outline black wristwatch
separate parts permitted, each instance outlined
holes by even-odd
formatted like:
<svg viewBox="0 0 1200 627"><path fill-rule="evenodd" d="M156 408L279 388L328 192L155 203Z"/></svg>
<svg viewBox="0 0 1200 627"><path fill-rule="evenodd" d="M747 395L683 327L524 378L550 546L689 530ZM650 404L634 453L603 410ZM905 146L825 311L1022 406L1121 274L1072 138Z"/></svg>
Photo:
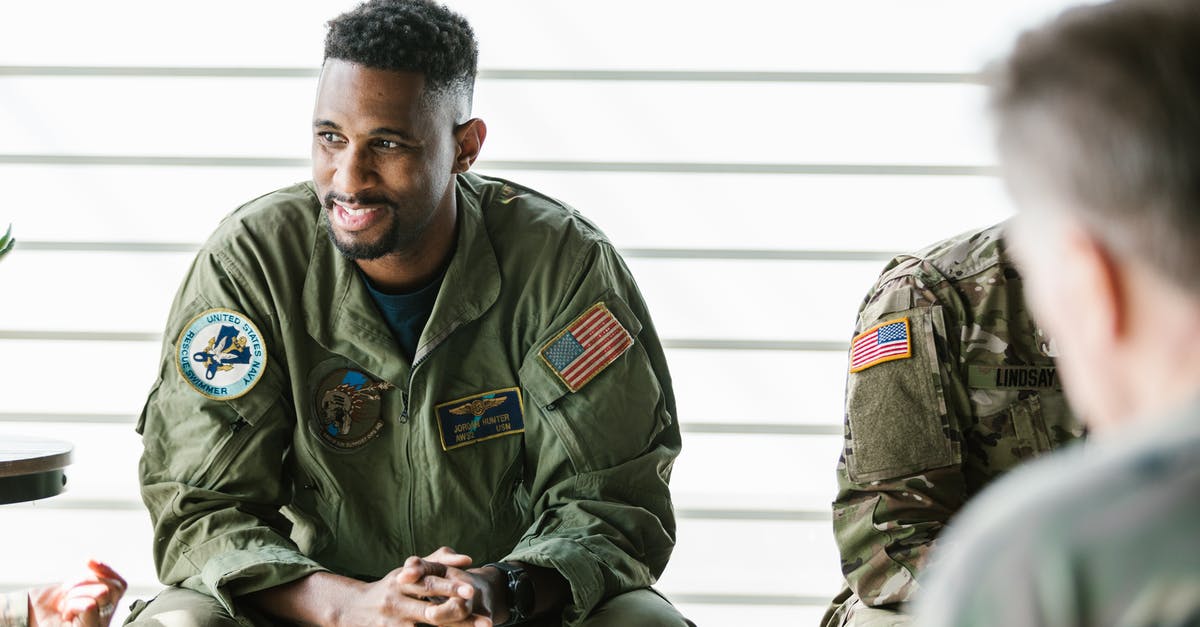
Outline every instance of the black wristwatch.
<svg viewBox="0 0 1200 627"><path fill-rule="evenodd" d="M520 623L530 618L534 610L534 592L532 579L527 571L521 567L505 563L489 563L484 567L493 567L501 571L506 576L507 582L509 617L506 622L494 627L504 627Z"/></svg>

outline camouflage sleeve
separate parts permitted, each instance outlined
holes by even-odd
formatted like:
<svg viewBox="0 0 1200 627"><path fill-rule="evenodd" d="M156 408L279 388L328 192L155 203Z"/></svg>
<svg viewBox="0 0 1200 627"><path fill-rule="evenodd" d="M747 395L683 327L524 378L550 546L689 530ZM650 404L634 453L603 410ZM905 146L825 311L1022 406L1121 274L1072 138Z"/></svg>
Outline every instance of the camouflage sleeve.
<svg viewBox="0 0 1200 627"><path fill-rule="evenodd" d="M846 389L845 414L845 446L837 468L839 491L833 506L834 531L841 557L842 570L849 587L867 606L895 606L908 600L917 588L916 580L941 529L965 501L965 484L961 467L961 449L956 437L960 404L947 399L967 393L955 366L958 338L946 328L958 318L954 304L940 301L913 273L889 273L868 296L859 312ZM874 354L858 339L898 341L900 328L906 332L907 347L897 343L889 354ZM870 336L891 329L889 338Z"/></svg>

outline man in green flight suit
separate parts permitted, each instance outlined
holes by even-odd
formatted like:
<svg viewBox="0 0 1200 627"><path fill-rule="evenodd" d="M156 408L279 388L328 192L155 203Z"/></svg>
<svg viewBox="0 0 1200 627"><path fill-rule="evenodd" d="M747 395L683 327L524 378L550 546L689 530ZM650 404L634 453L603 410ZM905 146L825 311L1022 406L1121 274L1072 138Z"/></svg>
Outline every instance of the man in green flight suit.
<svg viewBox="0 0 1200 627"><path fill-rule="evenodd" d="M372 0L330 22L313 120L313 179L257 198L231 214L203 246L176 297L169 319L160 372L138 424L145 445L140 467L143 497L154 523L154 555L160 579L170 587L131 617L136 625L314 624L319 625L685 625L688 621L651 588L672 553L675 530L668 480L680 440L670 379L660 343L634 279L607 239L575 210L514 183L468 173L486 137L486 125L469 114L477 59L475 36L464 18L426 0Z"/></svg>
<svg viewBox="0 0 1200 627"><path fill-rule="evenodd" d="M1082 435L1082 428L1065 403L1053 358L1053 343L1027 312L1020 277L1009 256L1004 223L942 241L914 254L897 256L886 268L861 305L851 349L846 394L845 446L837 468L839 491L833 506L833 523L846 585L822 620L825 627L906 625L911 621L901 608L918 590L918 579L942 529L970 498L1003 473L1026 460L1066 444Z"/></svg>

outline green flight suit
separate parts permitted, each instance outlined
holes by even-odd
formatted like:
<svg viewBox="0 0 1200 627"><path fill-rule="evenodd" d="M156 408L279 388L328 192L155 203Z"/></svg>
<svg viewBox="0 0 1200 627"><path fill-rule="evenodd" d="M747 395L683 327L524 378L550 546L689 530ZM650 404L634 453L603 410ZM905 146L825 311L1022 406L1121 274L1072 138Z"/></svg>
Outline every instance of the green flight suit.
<svg viewBox="0 0 1200 627"><path fill-rule="evenodd" d="M154 558L163 583L213 595L232 615L242 615L235 597L279 585L323 569L370 581L445 544L482 562L519 561L555 569L568 580L573 597L563 621L576 625L605 600L654 584L672 552L676 530L667 480L681 444L670 377L658 337L631 273L603 234L570 207L501 179L465 174L456 181L459 216L456 249L412 362L403 357L356 269L328 240L325 215L311 183L298 184L256 199L231 214L202 248L176 297L168 323L159 375L137 426L145 445L140 467L142 494L154 524ZM554 353L565 330L601 302L633 343L615 358L598 358L599 370L581 384L560 370ZM240 335L203 346L192 335L214 315ZM222 376L239 354L245 376L228 387L211 387L204 379Z"/></svg>
<svg viewBox="0 0 1200 627"><path fill-rule="evenodd" d="M1030 317L1024 299L1021 279L1006 252L1002 224L944 240L914 254L898 256L889 263L861 306L855 330L856 340L880 326L906 320L910 336L909 356L872 360L871 346L851 350L851 361L860 354L867 366L848 375L845 412L845 446L837 468L839 492L833 504L833 525L846 583L821 623L827 626L883 627L910 623L900 607L918 590L918 579L942 529L964 504L997 477L1026 460L1068 443L1083 434L1083 427L1070 412L1058 382L1049 339Z"/></svg>

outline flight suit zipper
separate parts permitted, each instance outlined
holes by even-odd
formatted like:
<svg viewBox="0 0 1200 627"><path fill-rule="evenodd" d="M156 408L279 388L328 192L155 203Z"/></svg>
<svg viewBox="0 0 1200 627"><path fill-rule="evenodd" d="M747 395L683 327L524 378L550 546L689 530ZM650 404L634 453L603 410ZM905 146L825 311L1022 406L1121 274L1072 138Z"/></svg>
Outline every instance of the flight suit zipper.
<svg viewBox="0 0 1200 627"><path fill-rule="evenodd" d="M206 462L200 466L198 471L189 483L193 485L198 485L207 489L213 487L207 483L223 476L236 455L241 450L242 446L253 430L245 428L250 426L249 422L239 416L235 421L229 424L229 431L221 442L214 449Z"/></svg>
<svg viewBox="0 0 1200 627"><path fill-rule="evenodd" d="M421 353L418 347L419 354L410 368L407 384L402 391L402 407L399 422L406 424L410 418L409 406L412 395L412 387L418 367L427 360L429 356L461 323L455 323L437 340L432 343ZM406 509L408 537L409 546L416 551L417 544L415 534L415 503L414 494L415 490L409 489L407 495L407 505ZM413 437L409 436L405 441L405 467L411 474L413 467Z"/></svg>

